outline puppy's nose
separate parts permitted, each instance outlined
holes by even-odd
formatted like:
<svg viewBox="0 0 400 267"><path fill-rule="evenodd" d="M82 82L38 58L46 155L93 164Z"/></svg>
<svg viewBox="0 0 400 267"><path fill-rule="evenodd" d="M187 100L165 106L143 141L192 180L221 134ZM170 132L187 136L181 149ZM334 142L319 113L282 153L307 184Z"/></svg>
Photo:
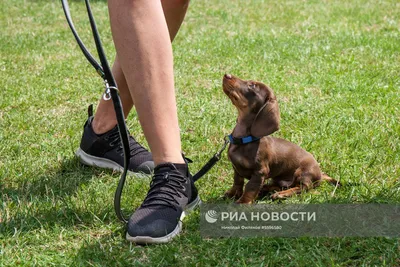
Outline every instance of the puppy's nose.
<svg viewBox="0 0 400 267"><path fill-rule="evenodd" d="M232 75L230 74L226 74L223 76L227 79L231 79L232 77Z"/></svg>

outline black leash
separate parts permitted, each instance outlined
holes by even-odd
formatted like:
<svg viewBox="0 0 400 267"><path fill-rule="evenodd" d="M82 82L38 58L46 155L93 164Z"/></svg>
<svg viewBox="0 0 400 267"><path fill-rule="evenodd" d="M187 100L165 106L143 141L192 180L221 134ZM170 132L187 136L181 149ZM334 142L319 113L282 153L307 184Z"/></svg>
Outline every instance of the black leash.
<svg viewBox="0 0 400 267"><path fill-rule="evenodd" d="M61 0L63 8L68 24L77 42L83 53L92 66L95 68L99 75L103 78L105 86L105 91L103 97L106 100L112 99L116 115L119 132L123 147L124 159L124 169L118 184L114 200L114 207L117 217L123 222L127 223L127 220L122 212L120 203L122 192L125 182L128 169L130 156L129 139L124 116L122 106L118 92L118 88L107 61L101 42L88 0L85 0L86 7L93 35L101 65L93 57L85 46L77 33L71 18L69 6L67 0Z"/></svg>
<svg viewBox="0 0 400 267"><path fill-rule="evenodd" d="M195 182L207 173L221 158L221 155L224 150L229 142L229 140L227 136L226 135L222 148L216 153L214 155L196 174L193 177L194 182Z"/></svg>
<svg viewBox="0 0 400 267"><path fill-rule="evenodd" d="M130 157L129 138L124 116L121 102L118 91L117 85L108 64L97 29L90 6L89 0L85 0L86 7L93 35L101 65L93 57L83 43L76 30L72 20L68 3L68 0L61 0L62 5L66 19L73 34L78 44L84 55L92 66L96 69L97 73L103 78L105 86L105 91L103 96L104 100L113 100L114 110L115 110L120 137L122 141L124 156L124 169L117 187L114 198L114 208L117 216L122 222L126 223L128 222L121 209L121 198L123 189L125 182L129 164ZM226 137L222 148L202 167L200 171L193 176L193 180L196 181L206 174L220 159L223 151L229 142L229 141Z"/></svg>

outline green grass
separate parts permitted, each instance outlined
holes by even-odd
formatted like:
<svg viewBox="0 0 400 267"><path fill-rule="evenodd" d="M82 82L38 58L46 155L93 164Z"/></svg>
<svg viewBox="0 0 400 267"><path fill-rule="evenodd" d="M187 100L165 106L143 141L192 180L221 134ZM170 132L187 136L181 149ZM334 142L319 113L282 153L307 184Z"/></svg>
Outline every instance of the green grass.
<svg viewBox="0 0 400 267"><path fill-rule="evenodd" d="M176 86L183 147L187 155L195 161L190 168L197 171L220 146L224 135L229 134L235 123L235 109L222 91L221 80L225 71L246 79L261 80L274 88L281 110L281 130L275 134L298 144L315 155L325 172L345 183L356 184L338 189L332 197L333 187L327 185L284 201L290 203L400 203L400 109L400 4L396 1L323 1L221 0L217 1L193 1L185 22L174 44ZM80 52L66 24L59 1L19 1L3 0L0 11L0 186L1 194L0 217L0 266L21 265L148 266L400 266L399 239L375 238L239 238L202 240L199 233L199 212L186 217L183 233L170 244L144 247L130 245L124 238L124 230L114 214L112 202L119 174L81 166L74 155L79 143L88 104L97 102L103 89L102 82ZM232 169L225 155L220 163L197 184L204 202L220 202L219 198L232 182ZM123 201L126 212L132 212L144 198L149 180L130 176ZM93 1L92 5L109 60L115 55L110 33L106 1ZM71 5L76 27L95 53L83 3L75 0ZM145 142L136 116L133 112L128 119L129 128L141 142Z"/></svg>

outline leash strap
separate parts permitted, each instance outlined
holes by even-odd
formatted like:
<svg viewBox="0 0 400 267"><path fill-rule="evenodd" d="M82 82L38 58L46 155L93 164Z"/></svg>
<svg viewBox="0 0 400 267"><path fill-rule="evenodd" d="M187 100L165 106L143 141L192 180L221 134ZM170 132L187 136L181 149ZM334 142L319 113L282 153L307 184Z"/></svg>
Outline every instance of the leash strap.
<svg viewBox="0 0 400 267"><path fill-rule="evenodd" d="M97 72L103 79L105 84L105 91L103 97L106 100L111 99L115 110L120 137L122 142L124 157L124 169L120 179L115 193L114 202L114 208L117 216L122 222L127 223L127 220L123 214L120 203L122 192L125 182L128 169L130 156L129 137L125 122L121 101L118 92L118 88L107 61L102 45L97 28L90 6L89 1L85 0L86 7L97 51L101 64L101 65L96 61L85 46L77 33L72 20L69 7L67 0L61 0L62 5L68 24L80 48L87 59Z"/></svg>
<svg viewBox="0 0 400 267"><path fill-rule="evenodd" d="M67 0L61 0L64 12L65 15L69 26L78 44L84 55L92 66L94 67L99 74L104 80L104 74L103 69L100 65L91 54L86 47L80 38L76 30L72 20L69 7L68 2Z"/></svg>
<svg viewBox="0 0 400 267"><path fill-rule="evenodd" d="M225 149L229 141L228 137L226 135L224 143L221 149L201 168L192 178L194 181L195 182L207 173L221 158L221 155L222 153Z"/></svg>

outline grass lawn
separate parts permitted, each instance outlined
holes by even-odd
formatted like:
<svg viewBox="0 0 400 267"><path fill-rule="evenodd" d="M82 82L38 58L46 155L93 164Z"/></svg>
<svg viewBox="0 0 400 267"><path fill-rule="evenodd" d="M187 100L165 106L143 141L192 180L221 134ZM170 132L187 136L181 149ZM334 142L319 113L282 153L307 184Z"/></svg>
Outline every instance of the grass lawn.
<svg viewBox="0 0 400 267"><path fill-rule="evenodd" d="M190 167L194 173L220 146L224 135L229 134L235 124L236 110L222 91L221 82L223 74L227 72L246 79L260 80L274 88L280 104L281 128L275 135L293 141L314 154L326 173L350 185L337 189L332 196L333 187L326 184L313 191L288 199L284 203L400 203L400 3L394 0L308 1L237 0L197 1L193 0L186 20L174 43L176 85L183 149L194 162ZM170 244L144 247L131 245L124 238L124 229L115 216L112 203L119 173L81 166L74 154L79 145L88 104L97 102L103 89L101 80L80 52L66 23L59 1L2 0L0 7L0 193L0 266L28 265L121 266L216 266L400 266L400 239L376 238L241 238L203 240L199 233L199 211L185 218L183 233ZM197 185L204 202L222 202L219 197L231 186L233 171L226 155ZM126 212L132 212L142 202L150 181L129 176L123 202ZM92 6L109 60L115 55L109 27L106 1L93 1ZM95 53L83 1L72 1L71 8L78 31ZM136 115L133 111L128 120L128 127L140 141L145 143Z"/></svg>

